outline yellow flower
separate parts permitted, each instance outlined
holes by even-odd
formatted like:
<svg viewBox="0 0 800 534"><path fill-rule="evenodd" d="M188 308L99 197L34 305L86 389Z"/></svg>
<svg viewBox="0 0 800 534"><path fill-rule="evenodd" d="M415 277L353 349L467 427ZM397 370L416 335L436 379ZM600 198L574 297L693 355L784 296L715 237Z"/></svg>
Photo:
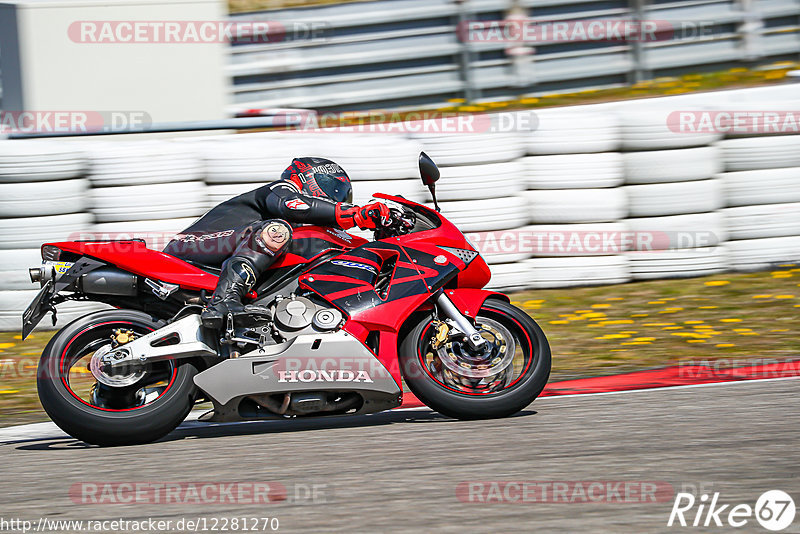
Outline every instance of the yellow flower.
<svg viewBox="0 0 800 534"><path fill-rule="evenodd" d="M596 304L592 305L592 308L596 309L601 308L609 308L612 306L609 304Z"/></svg>
<svg viewBox="0 0 800 534"><path fill-rule="evenodd" d="M548 322L551 324L569 324L569 321L565 320L553 320Z"/></svg>
<svg viewBox="0 0 800 534"><path fill-rule="evenodd" d="M717 306L703 306L698 308L699 309L703 309L708 310L713 309L717 309Z"/></svg>
<svg viewBox="0 0 800 534"><path fill-rule="evenodd" d="M662 300L663 301L651 301L647 303L649 304L665 304L666 302Z"/></svg>
<svg viewBox="0 0 800 534"><path fill-rule="evenodd" d="M6 349L14 347L17 344L9 342L8 342L6 343L0 343L0 349Z"/></svg>
<svg viewBox="0 0 800 534"><path fill-rule="evenodd" d="M778 299L792 299L796 297L793 295L777 295L773 298Z"/></svg>
<svg viewBox="0 0 800 534"><path fill-rule="evenodd" d="M770 294L761 294L759 295L755 295L751 297L754 299L761 299L772 298L772 295Z"/></svg>
<svg viewBox="0 0 800 534"><path fill-rule="evenodd" d="M721 348L726 348L735 347L735 344L729 343L726 343L722 344L717 344L716 347Z"/></svg>
<svg viewBox="0 0 800 534"><path fill-rule="evenodd" d="M730 282L725 280L722 280L718 281L711 281L705 282L706 287L707 286L722 286L730 284Z"/></svg>
<svg viewBox="0 0 800 534"><path fill-rule="evenodd" d="M726 319L722 319L719 321L724 322L741 322L741 319L735 318L728 318Z"/></svg>

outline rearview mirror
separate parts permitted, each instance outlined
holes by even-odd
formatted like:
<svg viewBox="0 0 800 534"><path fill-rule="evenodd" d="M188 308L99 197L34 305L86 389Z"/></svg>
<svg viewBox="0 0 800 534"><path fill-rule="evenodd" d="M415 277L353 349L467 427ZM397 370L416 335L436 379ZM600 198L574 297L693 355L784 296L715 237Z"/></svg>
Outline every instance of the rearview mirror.
<svg viewBox="0 0 800 534"><path fill-rule="evenodd" d="M433 186L440 177L440 172L437 166L431 158L425 153L421 151L419 158L419 166L421 179L424 184L429 187Z"/></svg>
<svg viewBox="0 0 800 534"><path fill-rule="evenodd" d="M425 153L421 151L419 158L420 175L423 183L428 187L437 212L441 210L436 197L435 186L436 181L440 178L440 172L437 166L429 156Z"/></svg>

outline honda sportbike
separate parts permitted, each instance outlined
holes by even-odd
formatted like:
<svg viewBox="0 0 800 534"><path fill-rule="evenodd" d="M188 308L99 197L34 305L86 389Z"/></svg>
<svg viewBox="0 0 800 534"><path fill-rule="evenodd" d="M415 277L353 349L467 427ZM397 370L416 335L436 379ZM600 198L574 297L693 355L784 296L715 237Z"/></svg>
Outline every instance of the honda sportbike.
<svg viewBox="0 0 800 534"><path fill-rule="evenodd" d="M260 278L248 300L257 311L244 316L228 316L221 330L208 329L201 324L200 313L217 283L217 268L193 264L147 247L142 240L57 242L42 245L42 265L30 269L31 279L42 288L23 316L23 338L62 302L73 300L93 301L114 306L73 321L54 335L43 351L37 372L40 402L53 421L69 435L91 444L118 445L150 442L167 434L179 425L197 403L210 402L213 407L199 419L213 422L375 413L402 405L404 383L427 407L458 419L500 418L521 411L541 393L550 374L550 350L544 333L530 316L510 304L506 295L482 289L491 277L487 263L459 230L436 210L400 197L375 194L391 206L391 215L370 241L337 229L309 226L296 228L290 250ZM433 195L439 174L433 162L423 154L420 159L421 176Z"/></svg>

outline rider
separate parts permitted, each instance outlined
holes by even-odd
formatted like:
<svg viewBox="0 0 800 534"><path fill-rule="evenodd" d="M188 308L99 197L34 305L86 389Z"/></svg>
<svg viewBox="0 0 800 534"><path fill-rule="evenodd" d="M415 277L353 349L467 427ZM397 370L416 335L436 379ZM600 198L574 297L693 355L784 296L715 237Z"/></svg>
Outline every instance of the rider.
<svg viewBox="0 0 800 534"><path fill-rule="evenodd" d="M202 313L203 325L219 329L228 313L235 315L247 313L242 300L253 288L257 280L288 248L292 238L292 228L304 224L331 226L346 230L356 226L362 229L373 229L388 222L391 212L385 204L376 202L361 207L352 205L352 189L349 177L341 167L327 158L295 158L277 181L233 198L218 205L174 238L165 248L164 252L191 262L208 266L222 265L218 283L210 301Z"/></svg>

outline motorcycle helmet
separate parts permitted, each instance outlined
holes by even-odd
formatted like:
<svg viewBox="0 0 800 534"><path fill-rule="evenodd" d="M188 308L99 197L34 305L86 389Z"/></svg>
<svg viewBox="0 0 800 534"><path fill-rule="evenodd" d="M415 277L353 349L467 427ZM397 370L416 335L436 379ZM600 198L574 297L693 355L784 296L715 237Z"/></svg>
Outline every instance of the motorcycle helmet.
<svg viewBox="0 0 800 534"><path fill-rule="evenodd" d="M346 172L336 163L328 159L311 157L295 158L292 163L282 174L281 179L290 181L301 190L304 195L327 198L335 202L341 202L352 203L352 188L350 180Z"/></svg>

